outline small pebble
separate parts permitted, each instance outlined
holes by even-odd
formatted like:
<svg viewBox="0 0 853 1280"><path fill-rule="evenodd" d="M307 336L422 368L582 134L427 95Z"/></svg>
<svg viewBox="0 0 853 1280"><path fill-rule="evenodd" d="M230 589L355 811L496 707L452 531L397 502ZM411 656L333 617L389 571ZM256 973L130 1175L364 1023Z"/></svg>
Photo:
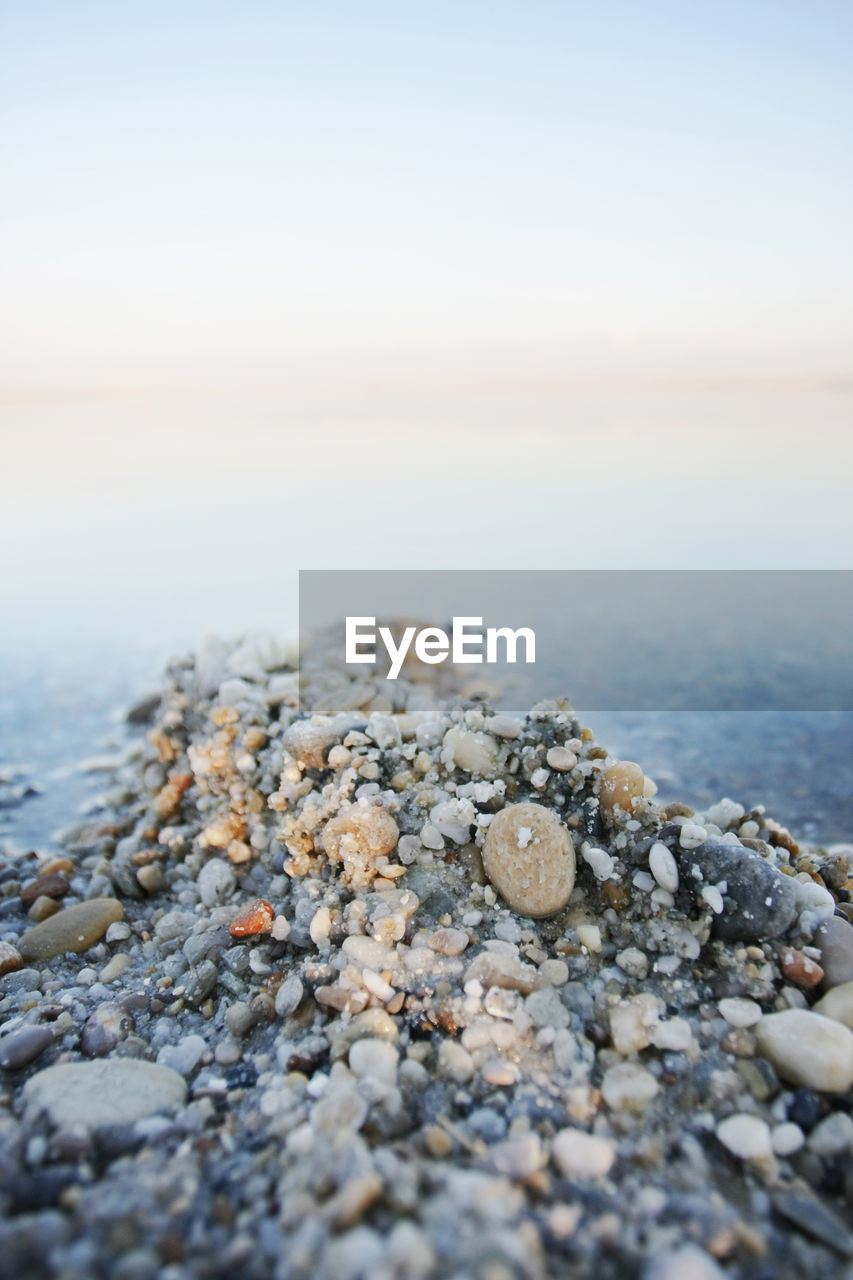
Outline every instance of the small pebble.
<svg viewBox="0 0 853 1280"><path fill-rule="evenodd" d="M718 1004L718 1009L725 1020L732 1026L738 1028L748 1028L757 1024L762 1019L762 1009L756 1002L748 999L735 997L728 997L720 1000Z"/></svg>
<svg viewBox="0 0 853 1280"><path fill-rule="evenodd" d="M675 895L679 886L679 876L677 863L673 855L667 846L659 840L653 844L649 854L649 870L659 886L670 893Z"/></svg>
<svg viewBox="0 0 853 1280"><path fill-rule="evenodd" d="M21 956L17 949L11 943L0 941L0 975L4 975L10 973L20 970L23 966L23 961Z"/></svg>
<svg viewBox="0 0 853 1280"><path fill-rule="evenodd" d="M230 926L231 936L240 938L259 934L270 933L274 912L270 903L260 898L251 901L241 910Z"/></svg>
<svg viewBox="0 0 853 1280"><path fill-rule="evenodd" d="M813 1007L813 1012L829 1017L853 1029L853 980L832 988Z"/></svg>
<svg viewBox="0 0 853 1280"><path fill-rule="evenodd" d="M793 1122L788 1121L777 1125L771 1130L771 1141L774 1154L782 1158L792 1155L802 1147L805 1141L805 1136L801 1128Z"/></svg>
<svg viewBox="0 0 853 1280"><path fill-rule="evenodd" d="M575 1180L587 1180L607 1177L615 1158L617 1148L612 1140L572 1128L559 1130L552 1141L552 1157L563 1176Z"/></svg>
<svg viewBox="0 0 853 1280"><path fill-rule="evenodd" d="M739 1113L728 1117L717 1125L716 1134L718 1139L727 1150L741 1160L765 1160L772 1155L772 1146L770 1130L766 1122L758 1116L746 1113Z"/></svg>
<svg viewBox="0 0 853 1280"><path fill-rule="evenodd" d="M351 1047L349 1053L349 1063L350 1069L356 1077L373 1079L385 1084L395 1084L399 1057L397 1048L386 1040L366 1037L358 1040Z"/></svg>
<svg viewBox="0 0 853 1280"><path fill-rule="evenodd" d="M54 1040L53 1033L49 1026L37 1025L28 1025L11 1032L0 1039L0 1068L7 1071L17 1071L26 1066L41 1054Z"/></svg>
<svg viewBox="0 0 853 1280"><path fill-rule="evenodd" d="M650 1072L638 1064L626 1062L617 1064L607 1069L601 1083L602 1097L611 1110L633 1113L640 1113L645 1110L659 1092L660 1087L658 1082Z"/></svg>

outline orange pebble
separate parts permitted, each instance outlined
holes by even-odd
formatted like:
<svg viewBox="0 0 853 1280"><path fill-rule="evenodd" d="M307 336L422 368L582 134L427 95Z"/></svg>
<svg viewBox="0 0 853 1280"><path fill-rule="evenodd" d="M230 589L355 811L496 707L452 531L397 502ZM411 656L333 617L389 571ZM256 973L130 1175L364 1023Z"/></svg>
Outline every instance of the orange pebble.
<svg viewBox="0 0 853 1280"><path fill-rule="evenodd" d="M818 963L797 949L788 948L783 951L781 961L783 971L786 978L803 988L809 989L817 985L824 978L824 971Z"/></svg>
<svg viewBox="0 0 853 1280"><path fill-rule="evenodd" d="M232 923L230 927L230 934L235 937L245 937L270 932L274 915L274 909L268 901L260 899L254 899L248 903Z"/></svg>

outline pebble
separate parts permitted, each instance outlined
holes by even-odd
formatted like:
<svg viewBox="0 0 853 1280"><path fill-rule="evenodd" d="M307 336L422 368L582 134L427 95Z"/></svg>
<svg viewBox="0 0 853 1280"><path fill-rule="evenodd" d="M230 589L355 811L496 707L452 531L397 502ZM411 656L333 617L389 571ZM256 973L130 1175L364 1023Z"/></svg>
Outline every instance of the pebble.
<svg viewBox="0 0 853 1280"><path fill-rule="evenodd" d="M805 1141L805 1136L799 1125L790 1121L786 1121L775 1126L771 1132L771 1141L774 1154L782 1158L792 1155L802 1147Z"/></svg>
<svg viewBox="0 0 853 1280"><path fill-rule="evenodd" d="M443 1040L439 1048L438 1057L438 1067L441 1074L459 1083L465 1083L471 1079L474 1073L474 1063L472 1057L463 1046L452 1040Z"/></svg>
<svg viewBox="0 0 853 1280"><path fill-rule="evenodd" d="M134 1020L131 1014L117 1003L105 1003L97 1008L88 1018L82 1030L80 1043L82 1051L89 1057L101 1057L111 1052L119 1042L124 1040L134 1027Z"/></svg>
<svg viewBox="0 0 853 1280"><path fill-rule="evenodd" d="M236 888L237 881L232 862L212 857L200 869L197 879L197 883L202 904L206 907L211 908L227 900Z"/></svg>
<svg viewBox="0 0 853 1280"><path fill-rule="evenodd" d="M602 773L599 795L599 799L602 812L607 816L614 817L616 809L620 809L630 817L632 813L634 801L643 795L645 780L641 766L629 761L615 761Z"/></svg>
<svg viewBox="0 0 853 1280"><path fill-rule="evenodd" d="M84 952L101 940L111 924L123 918L122 904L115 898L96 898L64 908L56 914L28 931L19 940L18 949L23 960L27 962L52 959L68 952Z"/></svg>
<svg viewBox="0 0 853 1280"><path fill-rule="evenodd" d="M506 807L497 814L488 828L482 852L483 867L487 877L509 905L520 914L532 917L549 915L561 909L569 899L575 882L575 854L570 834L555 813L541 805L527 802Z"/></svg>
<svg viewBox="0 0 853 1280"><path fill-rule="evenodd" d="M350 1048L348 1058L350 1069L357 1078L367 1078L377 1080L385 1084L394 1084L396 1080L399 1056L397 1048L386 1040L366 1037L356 1041Z"/></svg>
<svg viewBox="0 0 853 1280"><path fill-rule="evenodd" d="M550 769L559 772L571 771L577 764L577 755L567 747L554 746L546 752L546 763Z"/></svg>
<svg viewBox="0 0 853 1280"><path fill-rule="evenodd" d="M157 1055L157 1063L178 1072L182 1076L187 1077L195 1071L207 1051L207 1043L199 1034L191 1034L183 1037L177 1044L162 1046Z"/></svg>
<svg viewBox="0 0 853 1280"><path fill-rule="evenodd" d="M131 963L131 959L129 955L125 953L117 953L101 969L98 976L99 981L105 984L109 984L119 977Z"/></svg>
<svg viewBox="0 0 853 1280"><path fill-rule="evenodd" d="M263 899L258 898L251 901L242 909L230 925L230 935L240 938L270 932L274 915L273 907L269 902Z"/></svg>
<svg viewBox="0 0 853 1280"><path fill-rule="evenodd" d="M297 974L291 973L279 987L275 997L275 1010L278 1017L289 1017L297 1009L303 998L304 992L303 983ZM234 1031L235 1034L245 1035L246 1031Z"/></svg>
<svg viewBox="0 0 853 1280"><path fill-rule="evenodd" d="M461 930L448 927L438 929L429 936L427 945L439 954L446 956L456 956L462 953L467 947L469 943L469 935Z"/></svg>
<svg viewBox="0 0 853 1280"><path fill-rule="evenodd" d="M652 846L649 855L649 869L654 879L661 888L673 894L677 892L679 885L679 877L678 868L675 858L667 846L660 841L656 841Z"/></svg>
<svg viewBox="0 0 853 1280"><path fill-rule="evenodd" d="M825 986L831 988L853 981L853 924L839 916L834 916L819 925L814 935L814 945L820 949Z"/></svg>
<svg viewBox="0 0 853 1280"><path fill-rule="evenodd" d="M748 1028L757 1024L763 1016L761 1008L756 1002L745 998L728 997L720 1000L718 1004L719 1012L730 1025L737 1028Z"/></svg>
<svg viewBox="0 0 853 1280"><path fill-rule="evenodd" d="M487 733L469 730L458 724L448 730L443 739L442 758L464 772L481 777L489 777L494 774L497 763L498 750L496 740Z"/></svg>
<svg viewBox="0 0 853 1280"><path fill-rule="evenodd" d="M9 943L0 941L0 976L20 970L23 966L23 961L19 952L16 947Z"/></svg>
<svg viewBox="0 0 853 1280"><path fill-rule="evenodd" d="M713 929L715 935L727 941L756 942L764 938L774 938L783 934L798 916L800 899L794 881L778 872L771 864L739 843L723 841L710 837L699 846L681 850L680 858L682 883L693 887L699 895L704 885L726 885L723 913L714 914Z"/></svg>
<svg viewBox="0 0 853 1280"><path fill-rule="evenodd" d="M243 1001L235 1001L227 1010L225 1014L225 1023L228 1030L234 1037L243 1038L255 1026L259 1019L259 1011Z"/></svg>
<svg viewBox="0 0 853 1280"><path fill-rule="evenodd" d="M812 988L820 983L824 976L824 969L812 959L796 948L787 948L783 950L781 961L781 968L786 978L800 987L807 990Z"/></svg>
<svg viewBox="0 0 853 1280"><path fill-rule="evenodd" d="M772 1154L772 1146L770 1129L766 1122L758 1116L746 1113L740 1113L729 1116L716 1126L716 1136L723 1146L732 1154L742 1160L767 1160Z"/></svg>
<svg viewBox="0 0 853 1280"><path fill-rule="evenodd" d="M535 1132L526 1132L495 1143L489 1150L490 1163L496 1172L510 1178L532 1178L545 1164L545 1156L540 1139Z"/></svg>
<svg viewBox="0 0 853 1280"><path fill-rule="evenodd" d="M841 1023L810 1010L793 1009L764 1016L754 1029L758 1052L768 1059L782 1078L789 1082L822 1092L845 1092L853 1083L853 1032Z"/></svg>
<svg viewBox="0 0 853 1280"><path fill-rule="evenodd" d="M600 952L602 948L602 938L601 931L598 925L588 923L578 925L576 930L580 944L585 947L591 952L596 953Z"/></svg>
<svg viewBox="0 0 853 1280"><path fill-rule="evenodd" d="M813 1007L813 1012L829 1017L853 1029L853 980L831 988Z"/></svg>
<svg viewBox="0 0 853 1280"><path fill-rule="evenodd" d="M651 1033L658 1021L658 998L651 993L643 993L626 999L617 999L610 1005L609 1017L612 1042L617 1052L625 1056L638 1052L647 1047L651 1041Z"/></svg>
<svg viewBox="0 0 853 1280"><path fill-rule="evenodd" d="M32 904L27 913L29 919L36 923L42 922L57 913L60 908L60 904L53 898L46 896L39 896Z"/></svg>
<svg viewBox="0 0 853 1280"><path fill-rule="evenodd" d="M0 1039L0 1068L7 1071L16 1071L26 1066L42 1053L55 1040L50 1027L41 1025L28 1025L11 1032Z"/></svg>
<svg viewBox="0 0 853 1280"><path fill-rule="evenodd" d="M693 1244L686 1244L678 1248L654 1257L643 1272L641 1280L726 1280L726 1274L706 1251Z"/></svg>
<svg viewBox="0 0 853 1280"><path fill-rule="evenodd" d="M647 955L635 947L628 947L617 953L615 959L616 963L620 969L630 977L641 980L648 975L649 963Z"/></svg>
<svg viewBox="0 0 853 1280"><path fill-rule="evenodd" d="M132 932L129 924L123 921L116 921L109 926L105 935L106 942L113 943L124 941L130 938Z"/></svg>
<svg viewBox="0 0 853 1280"><path fill-rule="evenodd" d="M70 886L66 876L58 872L44 874L23 885L20 891L20 897L25 909L30 907L42 896L52 899L64 897L69 891Z"/></svg>
<svg viewBox="0 0 853 1280"><path fill-rule="evenodd" d="M837 1111L827 1116L815 1126L808 1138L808 1147L822 1157L832 1158L846 1152L853 1152L853 1118L845 1112Z"/></svg>
<svg viewBox="0 0 853 1280"><path fill-rule="evenodd" d="M602 1097L611 1110L638 1113L644 1112L659 1091L660 1086L654 1076L647 1070L638 1064L627 1062L610 1066L604 1074L601 1084Z"/></svg>
<svg viewBox="0 0 853 1280"><path fill-rule="evenodd" d="M613 875L615 867L615 859L603 849L592 847L583 850L583 861L588 865L596 880L604 882L610 879Z"/></svg>
<svg viewBox="0 0 853 1280"><path fill-rule="evenodd" d="M563 1176L571 1179L586 1180L606 1177L612 1167L616 1153L615 1143L610 1139L573 1128L564 1128L555 1135L552 1145L552 1157Z"/></svg>
<svg viewBox="0 0 853 1280"><path fill-rule="evenodd" d="M480 982L483 988L496 987L519 991L528 996L538 984L538 973L532 966L524 964L514 956L487 950L480 953L469 965L465 973L465 984L476 980Z"/></svg>
<svg viewBox="0 0 853 1280"><path fill-rule="evenodd" d="M169 1068L135 1058L108 1058L89 1062L62 1063L46 1068L27 1081L22 1092L22 1100L30 1115L45 1113L56 1126L64 1128L80 1126L91 1129L108 1125L129 1124L153 1114L171 1111L183 1104L186 1096L186 1085L182 1076Z"/></svg>

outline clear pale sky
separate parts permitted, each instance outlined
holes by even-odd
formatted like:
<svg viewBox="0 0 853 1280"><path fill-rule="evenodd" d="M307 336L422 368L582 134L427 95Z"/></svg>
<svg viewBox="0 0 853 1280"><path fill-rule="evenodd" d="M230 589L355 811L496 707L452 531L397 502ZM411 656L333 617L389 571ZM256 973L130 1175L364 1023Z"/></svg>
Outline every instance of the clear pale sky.
<svg viewBox="0 0 853 1280"><path fill-rule="evenodd" d="M292 624L297 568L520 568L851 567L853 550L849 502L853 378L853 4L845 0L516 0L356 0L262 3L252 0L3 0L0 4L0 440L0 544L5 547L3 597L12 624L0 639L31 646L195 643L205 631Z"/></svg>
<svg viewBox="0 0 853 1280"><path fill-rule="evenodd" d="M373 0L289 2L6 0L0 9L0 235L5 259L0 326L0 391L18 397L78 387L202 382L213 377L275 378L294 364L368 361L383 370L389 358L477 364L507 351L537 374L552 365L578 373L769 377L850 378L853 348L853 7L845 0L682 0L378 3Z"/></svg>

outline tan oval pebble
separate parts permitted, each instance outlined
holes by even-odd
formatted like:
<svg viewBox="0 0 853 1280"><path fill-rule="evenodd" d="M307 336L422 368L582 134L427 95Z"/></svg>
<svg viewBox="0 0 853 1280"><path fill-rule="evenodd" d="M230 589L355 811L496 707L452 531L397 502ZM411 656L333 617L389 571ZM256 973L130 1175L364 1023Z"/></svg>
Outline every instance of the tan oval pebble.
<svg viewBox="0 0 853 1280"><path fill-rule="evenodd" d="M554 812L536 803L521 803L506 808L497 814L488 828L482 855L483 867L487 877L512 909L531 918L553 914L566 904L574 887L576 864L573 844L569 832Z"/></svg>
<svg viewBox="0 0 853 1280"><path fill-rule="evenodd" d="M67 907L26 932L19 940L18 949L23 961L48 960L68 952L84 952L97 943L105 934L110 924L123 918L122 904L114 898L97 898Z"/></svg>
<svg viewBox="0 0 853 1280"><path fill-rule="evenodd" d="M645 780L641 766L629 761L616 761L605 770L602 777L599 796L601 809L610 815L617 806L630 816L634 801L643 795Z"/></svg>
<svg viewBox="0 0 853 1280"><path fill-rule="evenodd" d="M853 981L849 981L831 989L818 1003L814 1005L812 1011L837 1021L853 1029Z"/></svg>
<svg viewBox="0 0 853 1280"><path fill-rule="evenodd" d="M781 1078L790 1083L823 1092L845 1092L853 1083L853 1032L842 1023L810 1010L790 1009L785 1011L764 1016L754 1029L758 1052L772 1064Z"/></svg>

